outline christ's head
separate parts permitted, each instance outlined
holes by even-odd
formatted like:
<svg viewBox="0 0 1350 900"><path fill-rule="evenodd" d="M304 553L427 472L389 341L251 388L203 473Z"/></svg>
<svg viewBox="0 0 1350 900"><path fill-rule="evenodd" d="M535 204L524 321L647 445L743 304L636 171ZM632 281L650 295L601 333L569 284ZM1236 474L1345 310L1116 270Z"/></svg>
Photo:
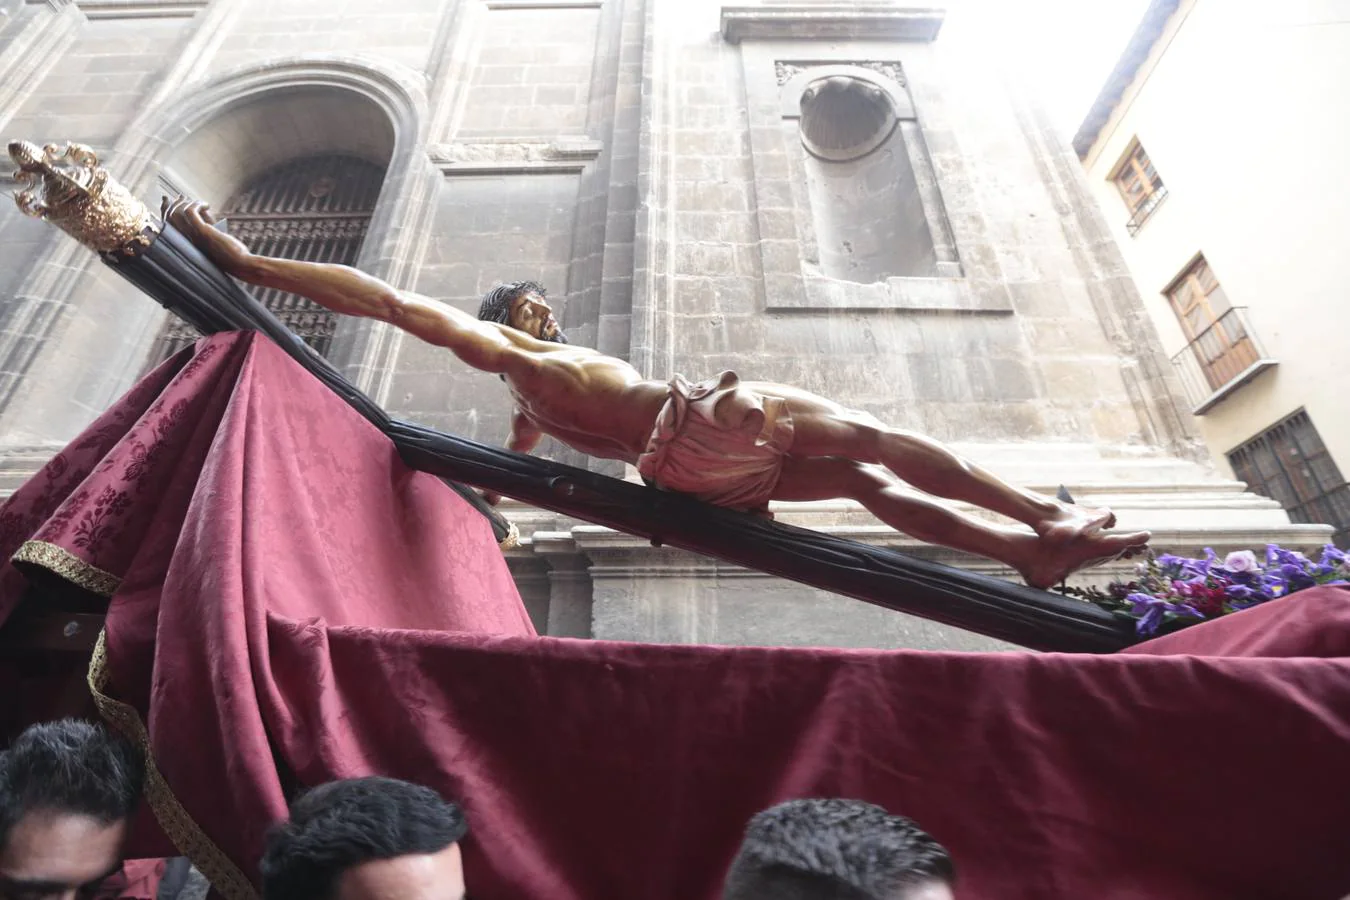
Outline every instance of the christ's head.
<svg viewBox="0 0 1350 900"><path fill-rule="evenodd" d="M568 342L553 314L552 308L546 298L546 291L541 284L529 281L500 284L483 296L478 315L478 319L510 326L541 340L562 343Z"/></svg>

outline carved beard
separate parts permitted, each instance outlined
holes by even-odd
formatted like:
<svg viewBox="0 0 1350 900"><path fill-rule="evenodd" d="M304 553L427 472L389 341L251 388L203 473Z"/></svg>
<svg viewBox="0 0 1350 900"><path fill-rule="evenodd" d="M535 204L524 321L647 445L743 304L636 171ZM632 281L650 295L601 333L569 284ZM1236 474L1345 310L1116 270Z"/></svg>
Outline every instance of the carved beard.
<svg viewBox="0 0 1350 900"><path fill-rule="evenodd" d="M568 344L570 343L562 329L561 328L551 337L540 335L536 339L548 342L553 342L563 344ZM527 334L531 334L525 329L520 328L510 321L498 322L516 330L520 330Z"/></svg>

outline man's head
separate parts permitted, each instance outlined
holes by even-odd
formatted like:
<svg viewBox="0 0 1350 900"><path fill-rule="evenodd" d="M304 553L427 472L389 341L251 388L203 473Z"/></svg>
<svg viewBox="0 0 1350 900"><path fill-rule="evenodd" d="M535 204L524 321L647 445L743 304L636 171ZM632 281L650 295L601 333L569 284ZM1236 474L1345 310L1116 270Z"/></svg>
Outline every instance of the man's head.
<svg viewBox="0 0 1350 900"><path fill-rule="evenodd" d="M942 846L909 819L888 814L883 808L860 801L839 799L792 800L761 812L750 821L740 850L732 865L724 889L723 900L945 900L950 900L954 871L951 858Z"/></svg>
<svg viewBox="0 0 1350 900"><path fill-rule="evenodd" d="M261 864L264 900L464 900L464 883L458 842L468 830L460 810L429 788L390 778L368 777L331 782L305 793L291 807L289 820L270 831Z"/></svg>
<svg viewBox="0 0 1350 900"><path fill-rule="evenodd" d="M70 719L28 727L0 757L0 898L73 898L91 893L109 875L120 869L122 849L144 781L144 759L133 746L96 725Z"/></svg>
<svg viewBox="0 0 1350 900"><path fill-rule="evenodd" d="M509 326L525 332L538 339L566 344L567 339L553 315L552 310L546 299L546 290L539 284L529 280L498 285L483 296L478 315L479 319Z"/></svg>

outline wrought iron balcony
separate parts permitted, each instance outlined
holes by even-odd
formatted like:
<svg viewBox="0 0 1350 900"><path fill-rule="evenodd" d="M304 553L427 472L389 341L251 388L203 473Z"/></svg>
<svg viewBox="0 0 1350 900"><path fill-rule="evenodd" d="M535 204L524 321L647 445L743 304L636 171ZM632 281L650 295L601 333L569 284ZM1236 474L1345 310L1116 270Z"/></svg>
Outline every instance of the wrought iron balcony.
<svg viewBox="0 0 1350 900"><path fill-rule="evenodd" d="M1246 309L1234 307L1227 311L1203 331L1172 359L1195 415L1202 415L1263 371L1277 365L1277 360L1268 357L1251 329Z"/></svg>
<svg viewBox="0 0 1350 900"><path fill-rule="evenodd" d="M1134 236L1167 196L1168 191L1165 185L1159 184L1155 190L1147 197L1127 222L1126 227L1129 235Z"/></svg>

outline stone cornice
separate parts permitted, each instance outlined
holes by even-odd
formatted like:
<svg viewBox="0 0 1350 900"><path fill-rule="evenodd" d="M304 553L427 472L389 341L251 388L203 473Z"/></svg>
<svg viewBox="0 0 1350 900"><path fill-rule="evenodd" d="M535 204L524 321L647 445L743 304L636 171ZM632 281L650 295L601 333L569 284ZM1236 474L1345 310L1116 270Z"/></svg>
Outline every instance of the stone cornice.
<svg viewBox="0 0 1350 900"><path fill-rule="evenodd" d="M726 42L737 43L746 40L852 40L931 41L936 38L945 17L945 10L933 8L869 8L851 4L832 3L803 6L769 5L750 7L723 7L721 13L721 32Z"/></svg>
<svg viewBox="0 0 1350 900"><path fill-rule="evenodd" d="M456 142L432 145L429 149L431 160L444 174L506 174L580 172L604 150L601 142L582 137L554 139L550 141L512 140L486 140L478 142Z"/></svg>
<svg viewBox="0 0 1350 900"><path fill-rule="evenodd" d="M174 18L189 18L207 5L208 0L78 0L77 4L88 19Z"/></svg>

